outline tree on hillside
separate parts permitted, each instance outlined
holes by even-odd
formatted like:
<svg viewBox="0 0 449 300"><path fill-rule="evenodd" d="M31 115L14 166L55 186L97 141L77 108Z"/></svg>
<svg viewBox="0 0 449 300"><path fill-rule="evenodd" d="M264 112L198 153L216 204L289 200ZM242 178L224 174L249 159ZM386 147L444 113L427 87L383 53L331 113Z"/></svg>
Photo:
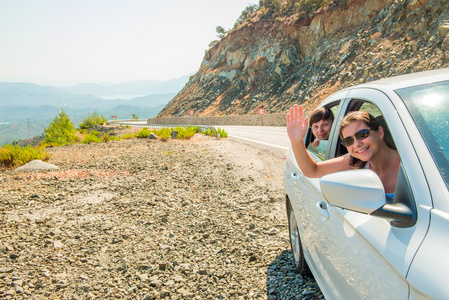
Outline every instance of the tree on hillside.
<svg viewBox="0 0 449 300"><path fill-rule="evenodd" d="M329 5L329 0L302 0L295 6L300 10L302 10L306 12L307 13L311 13L309 12L315 11L322 7L326 5Z"/></svg>
<svg viewBox="0 0 449 300"><path fill-rule="evenodd" d="M221 26L217 26L216 29L216 31L218 35L217 35L220 39L226 35L227 31Z"/></svg>
<svg viewBox="0 0 449 300"><path fill-rule="evenodd" d="M208 46L209 49L216 45L219 41L217 40L213 40L215 41L210 42Z"/></svg>
<svg viewBox="0 0 449 300"><path fill-rule="evenodd" d="M259 7L257 4L250 4L242 11L234 26L234 28L239 24L246 20L250 17L250 15L257 11Z"/></svg>
<svg viewBox="0 0 449 300"><path fill-rule="evenodd" d="M339 4L343 4L347 3L347 0L289 0L285 1L281 0L259 0L259 7L267 9L268 17L277 17L288 16L296 12L302 12L309 13L314 12L323 7L332 4L330 3Z"/></svg>
<svg viewBox="0 0 449 300"><path fill-rule="evenodd" d="M45 142L49 144L54 144L62 146L71 143L76 140L76 130L74 126L69 117L65 113L64 109L61 109L59 113L55 118L49 125L48 127L44 128L45 135Z"/></svg>
<svg viewBox="0 0 449 300"><path fill-rule="evenodd" d="M94 111L92 115L88 114L88 115L79 125L80 129L89 129L93 127L95 125L101 125L107 122L107 118L106 118L103 116L102 115L100 116L97 111Z"/></svg>
<svg viewBox="0 0 449 300"><path fill-rule="evenodd" d="M270 14L277 13L280 11L281 5L281 1L279 0L260 0L259 2L259 6L267 8L270 13Z"/></svg>

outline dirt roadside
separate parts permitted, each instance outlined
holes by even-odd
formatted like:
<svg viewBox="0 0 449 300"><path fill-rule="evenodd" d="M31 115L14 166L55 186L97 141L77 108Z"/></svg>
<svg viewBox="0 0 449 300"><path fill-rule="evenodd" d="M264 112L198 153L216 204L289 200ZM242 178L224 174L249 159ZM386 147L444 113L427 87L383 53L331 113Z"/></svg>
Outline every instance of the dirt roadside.
<svg viewBox="0 0 449 300"><path fill-rule="evenodd" d="M57 171L42 173L15 173L11 170L0 170L0 240L0 299L187 299L319 299L323 297L313 278L299 276L294 272L289 251L287 222L284 208L282 175L285 161L279 154L230 139L217 139L198 134L188 141L173 140L165 142L138 139L86 145L75 145L49 149L53 155L49 162L59 167Z"/></svg>

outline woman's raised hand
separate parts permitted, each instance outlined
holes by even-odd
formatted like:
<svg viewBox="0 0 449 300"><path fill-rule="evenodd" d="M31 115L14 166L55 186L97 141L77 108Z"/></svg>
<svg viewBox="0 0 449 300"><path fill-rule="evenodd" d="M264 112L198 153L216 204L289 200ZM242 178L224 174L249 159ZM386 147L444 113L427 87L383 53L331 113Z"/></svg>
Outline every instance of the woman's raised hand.
<svg viewBox="0 0 449 300"><path fill-rule="evenodd" d="M292 106L289 113L287 113L287 132L290 139L292 143L302 141L308 129L308 117L304 118L303 107L295 104L293 108Z"/></svg>

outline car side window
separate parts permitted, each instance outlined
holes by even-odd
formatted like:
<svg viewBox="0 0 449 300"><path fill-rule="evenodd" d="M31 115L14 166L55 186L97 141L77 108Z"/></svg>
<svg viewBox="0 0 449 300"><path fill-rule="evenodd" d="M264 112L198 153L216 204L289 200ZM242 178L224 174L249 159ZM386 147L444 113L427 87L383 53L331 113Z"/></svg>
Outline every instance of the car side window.
<svg viewBox="0 0 449 300"><path fill-rule="evenodd" d="M327 150L328 142L327 140L321 140L318 145L317 145L312 142L308 144L307 149L308 150L314 154L321 160L325 160L326 150Z"/></svg>
<svg viewBox="0 0 449 300"><path fill-rule="evenodd" d="M381 116L382 114L379 108L375 105L371 103L367 102L362 102L362 103L359 109L357 110L364 111L365 111L371 114L372 116L377 117Z"/></svg>
<svg viewBox="0 0 449 300"><path fill-rule="evenodd" d="M380 109L374 104L365 100L352 99L348 106L346 114L352 111L363 111L367 112L373 116L378 122L382 127L384 131L384 140L388 147L393 148L391 149L397 150L396 145L393 139L389 128L387 122L384 117ZM347 149L341 143L339 137L339 146L337 152L341 154L347 153ZM401 179L406 178L405 174L403 177L399 176L398 180ZM386 198L391 202L394 200Z"/></svg>
<svg viewBox="0 0 449 300"><path fill-rule="evenodd" d="M329 143L328 140L317 140L313 133L310 127L306 136L306 140L307 150L311 153L313 158L317 161L325 160L325 158ZM341 101L335 101L330 104L325 106L327 108L331 111L335 118L337 111ZM332 135L335 130L335 126L336 120L334 120L331 129L330 135ZM314 124L309 124L312 125Z"/></svg>

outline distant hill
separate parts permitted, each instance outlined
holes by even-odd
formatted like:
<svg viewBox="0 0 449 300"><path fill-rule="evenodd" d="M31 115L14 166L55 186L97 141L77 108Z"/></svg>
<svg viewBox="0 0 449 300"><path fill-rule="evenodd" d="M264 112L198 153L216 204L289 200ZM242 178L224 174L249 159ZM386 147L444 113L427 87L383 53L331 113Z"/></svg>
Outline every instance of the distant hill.
<svg viewBox="0 0 449 300"><path fill-rule="evenodd" d="M0 145L21 139L25 139L42 134L44 129L54 118L63 107L75 127L88 115L95 111L109 119L114 115L119 119L131 119L134 113L142 119L155 117L176 94L176 90L169 93L157 94L152 94L125 100L107 100L91 94L78 94L70 92L63 88L44 86L28 83L18 83L0 82ZM144 93L143 87L136 83L136 88L132 91L130 82L126 89L120 89L116 87L114 91L120 94L140 94ZM168 90L168 85L164 88ZM154 90L164 90L160 88Z"/></svg>
<svg viewBox="0 0 449 300"><path fill-rule="evenodd" d="M108 108L122 104L133 105L148 107L155 107L163 103L166 104L169 97L173 97L177 91L168 92L160 94L156 93L145 96L136 96L136 98L123 100L106 100L98 96L91 94L79 94L68 92L66 89L47 86L41 86L29 83L12 83L0 82L0 106L28 106L33 107L46 105L55 106L59 108L82 108L91 107L97 109ZM131 89L127 94L124 88L122 92L114 95L142 95L142 90L136 89L137 92L131 92Z"/></svg>
<svg viewBox="0 0 449 300"><path fill-rule="evenodd" d="M78 95L69 93L63 89L47 86L41 86L29 83L12 83L0 82L0 106L35 106L50 105L60 107L70 107L83 106L89 103L102 100L104 99L91 95Z"/></svg>
<svg viewBox="0 0 449 300"><path fill-rule="evenodd" d="M98 96L115 95L147 95L156 94L177 93L182 89L189 79L189 76L183 76L183 77L166 81L146 80L148 81L133 81L114 84L104 84L86 83L73 86L66 86L60 88L71 93L84 95L89 94Z"/></svg>

